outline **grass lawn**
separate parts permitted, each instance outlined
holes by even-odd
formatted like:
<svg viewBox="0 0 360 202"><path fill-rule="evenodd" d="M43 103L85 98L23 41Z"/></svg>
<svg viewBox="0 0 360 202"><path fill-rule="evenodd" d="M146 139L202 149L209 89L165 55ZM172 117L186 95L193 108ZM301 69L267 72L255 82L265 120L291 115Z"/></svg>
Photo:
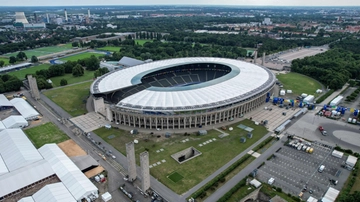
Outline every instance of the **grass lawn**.
<svg viewBox="0 0 360 202"><path fill-rule="evenodd" d="M80 59L90 58L93 55L97 57L102 56L104 56L104 54L90 52L87 52L83 53L77 54L70 56L59 59L62 61L76 61Z"/></svg>
<svg viewBox="0 0 360 202"><path fill-rule="evenodd" d="M142 46L143 45L145 44L143 43L149 42L153 42L153 40L143 39L135 39L135 44L138 44Z"/></svg>
<svg viewBox="0 0 360 202"><path fill-rule="evenodd" d="M0 61L4 61L4 66L10 65L9 64L9 59L7 58L0 58Z"/></svg>
<svg viewBox="0 0 360 202"><path fill-rule="evenodd" d="M81 115L87 112L85 102L89 94L91 82L87 82L83 83L71 86L45 91L44 94L45 95L54 102L61 107L66 111L72 116L76 116Z"/></svg>
<svg viewBox="0 0 360 202"><path fill-rule="evenodd" d="M54 53L60 52L71 49L71 46L70 48L66 46L51 46L47 47L44 47L28 50L23 51L29 59L30 58L33 56L35 56L37 57ZM19 53L17 52L13 53L6 54L4 55L8 57L12 56L15 56Z"/></svg>
<svg viewBox="0 0 360 202"><path fill-rule="evenodd" d="M72 43L69 43L65 44L61 44L58 46L62 47L66 48L65 47L69 49L72 49L73 48Z"/></svg>
<svg viewBox="0 0 360 202"><path fill-rule="evenodd" d="M8 73L7 74L15 76L19 78L20 79L24 79L25 77L25 75L30 74L35 74L35 72L43 69L47 69L52 65L48 64L41 64L41 65L29 67L29 68L22 69L17 71L13 71Z"/></svg>
<svg viewBox="0 0 360 202"><path fill-rule="evenodd" d="M291 73L277 75L277 79L281 82L286 90L292 90L293 94L298 95L302 95L300 94L304 93L316 96L317 94L315 93L317 89L322 89L322 88L321 84L317 81L309 77L305 76L301 74L290 72Z"/></svg>
<svg viewBox="0 0 360 202"><path fill-rule="evenodd" d="M95 49L100 50L114 52L119 52L121 48L122 47L108 46L104 46L106 47L97 48Z"/></svg>
<svg viewBox="0 0 360 202"><path fill-rule="evenodd" d="M135 145L136 156L146 150L149 152L150 160L150 165L166 159L166 162L151 168L151 174L161 182L179 194L182 194L197 184L254 143L266 134L267 130L262 126L258 126L249 120L245 120L240 123L253 128L253 139L248 139L245 144L240 142L240 136L246 136L246 131L236 127L239 123L233 125L234 131L225 131L231 135L221 139L217 136L221 134L215 130L210 130L207 135L199 136L192 134L189 136L183 136L183 134L174 134L169 139L153 137L149 134L131 135L129 131L126 131L112 128L112 129L101 128L94 131L97 134L105 141L109 143L126 156L126 151L125 144L135 139L139 139L139 143ZM169 156L192 146L203 153L199 156L182 164L180 164ZM167 177L176 172L185 178L175 183ZM213 138L217 140L201 147L198 145ZM184 143L180 141L188 138L190 140ZM109 139L107 137L114 134L115 138ZM161 148L165 150L161 152L155 152Z"/></svg>
<svg viewBox="0 0 360 202"><path fill-rule="evenodd" d="M49 122L42 125L27 129L24 130L24 131L35 146L37 148L39 148L45 144L50 143L59 143L69 139L69 137L63 132L54 124L50 122Z"/></svg>
<svg viewBox="0 0 360 202"><path fill-rule="evenodd" d="M94 71L92 71L84 70L84 75L80 77L75 77L71 74L66 74L63 76L59 76L50 78L53 83L53 87L57 87L61 86L60 83L61 79L66 79L68 83L68 85L84 81L92 80L94 77Z"/></svg>
<svg viewBox="0 0 360 202"><path fill-rule="evenodd" d="M231 196L229 200L228 198L228 202L237 202L241 200L243 198L249 194L253 191L254 191L254 188L250 186L246 185L242 187ZM252 189L249 189L250 188Z"/></svg>
<svg viewBox="0 0 360 202"><path fill-rule="evenodd" d="M176 183L182 179L183 179L183 176L176 172L175 172L171 174L167 177L174 182L175 183Z"/></svg>
<svg viewBox="0 0 360 202"><path fill-rule="evenodd" d="M295 200L291 197L289 197L286 193L282 192L281 193L273 190L273 188L269 185L265 183L262 183L262 185L261 192L262 192L271 197L272 198L277 195L284 199L285 201L290 202L295 202Z"/></svg>

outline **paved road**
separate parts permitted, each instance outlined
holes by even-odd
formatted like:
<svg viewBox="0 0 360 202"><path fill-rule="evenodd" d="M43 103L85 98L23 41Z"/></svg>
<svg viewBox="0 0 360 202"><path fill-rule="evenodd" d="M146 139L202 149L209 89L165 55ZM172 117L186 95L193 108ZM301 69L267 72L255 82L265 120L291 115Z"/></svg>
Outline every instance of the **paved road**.
<svg viewBox="0 0 360 202"><path fill-rule="evenodd" d="M110 176L108 179L108 190L112 195L115 201L129 201L118 189L120 185L124 183L123 178L118 171L117 171L105 161L98 156L94 151L95 147L88 142L83 136L77 136L72 132L70 128L61 123L57 120L60 115L55 115L52 111L46 108L42 103L31 98L30 93L23 91L24 94L29 102L36 106L37 110L45 117L56 125L82 148L90 155L99 161L99 162L108 172L108 176ZM69 117L69 115L66 116L62 109L59 113L64 117ZM46 96L41 95L43 99ZM53 107L58 107L53 104L52 108Z"/></svg>
<svg viewBox="0 0 360 202"><path fill-rule="evenodd" d="M275 143L256 159L246 167L243 169L236 175L232 178L225 184L218 189L210 196L204 201L206 202L213 202L218 200L232 188L240 181L246 177L263 162L265 162L268 157L272 154L284 144L286 140L286 137L284 137L279 141Z"/></svg>

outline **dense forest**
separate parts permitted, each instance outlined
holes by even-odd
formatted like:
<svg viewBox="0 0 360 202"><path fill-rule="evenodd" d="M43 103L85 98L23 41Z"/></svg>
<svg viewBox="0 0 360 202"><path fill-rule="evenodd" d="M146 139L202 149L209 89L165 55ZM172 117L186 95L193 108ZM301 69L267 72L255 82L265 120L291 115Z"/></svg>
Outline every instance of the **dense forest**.
<svg viewBox="0 0 360 202"><path fill-rule="evenodd" d="M350 79L360 79L360 55L359 50L354 47L359 47L360 43L358 39L352 38L336 43L330 46L333 48L326 52L313 56L302 59L297 59L292 61L292 65L291 67L292 71L300 73L309 76L318 80L331 89L339 89Z"/></svg>

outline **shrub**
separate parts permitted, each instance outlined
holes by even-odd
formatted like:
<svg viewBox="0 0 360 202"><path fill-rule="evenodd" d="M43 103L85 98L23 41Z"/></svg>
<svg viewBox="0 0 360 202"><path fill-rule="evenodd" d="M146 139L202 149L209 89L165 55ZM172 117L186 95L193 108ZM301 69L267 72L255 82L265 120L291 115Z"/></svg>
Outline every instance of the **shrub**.
<svg viewBox="0 0 360 202"><path fill-rule="evenodd" d="M276 191L281 193L282 191L282 190L279 186L278 188L277 186Z"/></svg>

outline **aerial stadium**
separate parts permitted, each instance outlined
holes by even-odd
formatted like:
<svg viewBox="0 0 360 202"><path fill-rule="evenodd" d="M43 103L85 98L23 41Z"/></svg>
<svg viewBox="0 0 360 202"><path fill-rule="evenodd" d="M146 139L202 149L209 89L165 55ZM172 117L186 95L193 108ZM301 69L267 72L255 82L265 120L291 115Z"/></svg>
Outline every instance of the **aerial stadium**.
<svg viewBox="0 0 360 202"><path fill-rule="evenodd" d="M180 58L156 61L110 72L100 77L93 82L90 89L92 96L101 97L108 103L112 121L118 124L132 127L148 129L174 129L197 128L225 122L241 117L268 101L274 87L276 78L272 72L264 67L238 60L221 58L199 57L192 58Z"/></svg>

